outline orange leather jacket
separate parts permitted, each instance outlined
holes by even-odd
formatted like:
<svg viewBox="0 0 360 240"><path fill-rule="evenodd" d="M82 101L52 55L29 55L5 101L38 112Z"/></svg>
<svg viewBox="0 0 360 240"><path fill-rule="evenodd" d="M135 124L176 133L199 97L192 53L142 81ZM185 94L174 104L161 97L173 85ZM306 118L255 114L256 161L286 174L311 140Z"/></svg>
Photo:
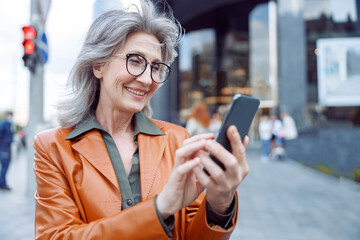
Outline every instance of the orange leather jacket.
<svg viewBox="0 0 360 240"><path fill-rule="evenodd" d="M104 239L108 240L129 239L168 239L157 216L154 203L154 198L165 186L172 171L175 151L188 136L185 129L176 125L156 120L151 120L166 134L159 136L151 136L139 133L138 139L142 201L134 207L121 211L121 195L114 170L105 145L100 132L96 130L90 131L73 140L64 140L73 129L60 128L44 131L36 136L34 142L35 153L34 162L34 168L37 184L37 190L35 194L36 207L35 224L35 239L77 239ZM237 218L237 210L233 220L233 226L226 231L218 226L208 226L206 219L206 205L205 195L201 194L198 199L189 206L175 214L175 226L172 231L173 239L229 239Z"/></svg>

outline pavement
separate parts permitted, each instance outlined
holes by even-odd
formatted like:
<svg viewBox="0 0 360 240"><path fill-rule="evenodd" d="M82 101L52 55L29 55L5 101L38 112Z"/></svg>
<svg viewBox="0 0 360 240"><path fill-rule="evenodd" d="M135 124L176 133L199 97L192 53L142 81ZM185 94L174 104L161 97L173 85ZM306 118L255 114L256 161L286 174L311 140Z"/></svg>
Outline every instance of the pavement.
<svg viewBox="0 0 360 240"><path fill-rule="evenodd" d="M9 167L7 175L7 182L12 190L8 191L0 190L0 240L34 240L34 218L35 204L33 196L26 196L27 164L26 153L24 149L18 154L14 155Z"/></svg>
<svg viewBox="0 0 360 240"><path fill-rule="evenodd" d="M348 179L332 177L302 165L290 159L280 161L276 160L264 162L260 160L260 149L249 147L247 151L248 161L250 168L250 173L239 187L239 217L237 225L230 240L242 239L247 240L360 240L360 184ZM7 178L12 191L0 191L0 240L27 240L34 239L34 201L32 196L26 196L26 169L27 165L25 153L20 153L17 158L13 160L10 166Z"/></svg>

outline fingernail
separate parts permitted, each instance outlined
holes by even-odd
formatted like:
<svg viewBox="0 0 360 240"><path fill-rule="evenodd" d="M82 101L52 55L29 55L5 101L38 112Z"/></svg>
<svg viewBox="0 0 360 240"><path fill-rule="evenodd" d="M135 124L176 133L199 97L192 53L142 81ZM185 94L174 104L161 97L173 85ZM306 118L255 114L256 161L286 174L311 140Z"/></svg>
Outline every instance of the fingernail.
<svg viewBox="0 0 360 240"><path fill-rule="evenodd" d="M232 132L233 136L236 136L238 132L236 127L235 126L232 128Z"/></svg>
<svg viewBox="0 0 360 240"><path fill-rule="evenodd" d="M195 157L193 160L196 164L200 163L200 158L199 157Z"/></svg>
<svg viewBox="0 0 360 240"><path fill-rule="evenodd" d="M206 142L206 146L210 148L214 146L214 141L212 140L207 140Z"/></svg>

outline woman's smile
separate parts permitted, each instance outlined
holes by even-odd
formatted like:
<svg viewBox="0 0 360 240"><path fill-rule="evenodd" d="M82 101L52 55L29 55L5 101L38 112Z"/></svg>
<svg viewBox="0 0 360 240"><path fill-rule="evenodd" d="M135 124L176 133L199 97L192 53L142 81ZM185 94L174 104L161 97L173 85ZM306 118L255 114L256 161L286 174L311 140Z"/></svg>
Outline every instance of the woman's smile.
<svg viewBox="0 0 360 240"><path fill-rule="evenodd" d="M126 90L136 95L140 96L144 96L146 93L146 91L139 89L134 89L129 87L125 87Z"/></svg>

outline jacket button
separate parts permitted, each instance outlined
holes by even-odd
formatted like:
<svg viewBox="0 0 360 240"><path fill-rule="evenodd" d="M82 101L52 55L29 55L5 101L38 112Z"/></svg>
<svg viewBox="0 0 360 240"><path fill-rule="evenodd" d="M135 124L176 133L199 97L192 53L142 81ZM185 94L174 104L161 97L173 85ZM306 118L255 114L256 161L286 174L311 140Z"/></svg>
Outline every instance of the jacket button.
<svg viewBox="0 0 360 240"><path fill-rule="evenodd" d="M127 199L127 205L130 206L134 203L133 202L131 199Z"/></svg>

